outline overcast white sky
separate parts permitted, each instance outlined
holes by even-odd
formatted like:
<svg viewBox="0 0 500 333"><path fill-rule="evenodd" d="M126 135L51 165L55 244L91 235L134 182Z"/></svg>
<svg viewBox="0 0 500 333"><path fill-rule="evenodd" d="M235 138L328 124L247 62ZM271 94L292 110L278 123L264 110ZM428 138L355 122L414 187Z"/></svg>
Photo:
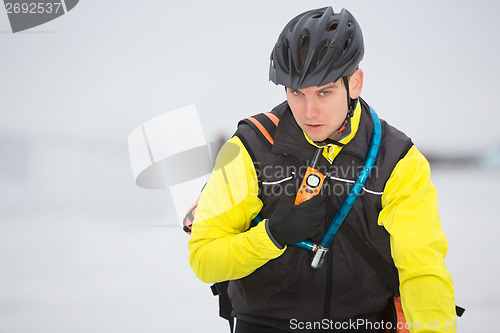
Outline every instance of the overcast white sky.
<svg viewBox="0 0 500 333"><path fill-rule="evenodd" d="M365 87L362 95L382 117L401 128L424 150L463 152L464 148L477 149L479 143L489 145L500 140L496 122L499 118L493 99L498 88L500 46L496 35L500 29L497 16L500 4L492 0L355 1L189 1L88 1L81 1L75 9L58 19L23 33L12 34L4 11L0 9L1 75L0 130L28 135L45 134L89 140L108 140L121 141L138 124L159 114L192 103L196 104L209 138L220 132L226 135L232 134L237 120L251 114L268 110L284 98L283 90L268 81L268 60L273 45L284 24L291 18L304 10L330 5L339 10L343 7L349 8L362 26L366 42L365 60L360 64L365 72Z"/></svg>

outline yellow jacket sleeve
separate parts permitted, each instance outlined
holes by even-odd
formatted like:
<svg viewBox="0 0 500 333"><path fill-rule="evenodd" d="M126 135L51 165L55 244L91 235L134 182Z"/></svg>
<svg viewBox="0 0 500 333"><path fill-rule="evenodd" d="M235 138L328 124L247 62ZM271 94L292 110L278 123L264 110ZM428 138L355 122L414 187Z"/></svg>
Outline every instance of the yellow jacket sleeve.
<svg viewBox="0 0 500 333"><path fill-rule="evenodd" d="M270 260L280 256L286 249L278 249L269 237L265 228L265 222L261 222L255 227L249 229L251 220L257 215L263 205L258 196L258 183L256 171L251 158L242 143L237 137L232 137L222 148L217 158L213 172L200 197L193 224L191 237L188 243L190 264L197 277L205 282L210 283L242 278L250 274Z"/></svg>
<svg viewBox="0 0 500 333"><path fill-rule="evenodd" d="M413 146L404 158L399 161L386 184L382 198L382 210L379 216L379 224L384 226L390 235L391 253L399 274L401 299L407 323L409 324L411 333L432 332L452 333L456 331L455 297L453 288L452 279L446 268L444 260L447 250L448 244L442 228L438 211L437 196L436 190L430 179L430 167L424 156Z"/></svg>

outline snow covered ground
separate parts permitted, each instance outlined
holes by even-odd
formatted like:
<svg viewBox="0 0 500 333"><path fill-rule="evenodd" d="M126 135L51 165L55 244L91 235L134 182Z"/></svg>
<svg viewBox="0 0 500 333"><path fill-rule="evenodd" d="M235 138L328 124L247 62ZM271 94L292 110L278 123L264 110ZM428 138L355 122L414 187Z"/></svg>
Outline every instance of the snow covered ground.
<svg viewBox="0 0 500 333"><path fill-rule="evenodd" d="M0 240L0 333L62 332L221 332L225 324L217 318L216 298L212 296L209 288L195 278L188 265L186 244L187 236L178 228L151 227L134 218L120 217L104 214L47 213L39 215L25 214L3 215ZM151 220L150 223L163 222Z"/></svg>
<svg viewBox="0 0 500 333"><path fill-rule="evenodd" d="M177 226L169 226L164 212L141 214L134 210L129 214L124 207L122 214L112 210L49 210L27 211L3 208L1 212L0 237L0 333L46 333L169 332L227 332L227 323L218 317L217 299L212 296L208 286L196 279L188 264L186 243L188 238ZM449 169L436 167L433 171L433 179L438 189L443 225L449 240L448 267L454 279L458 304L467 308L464 318L459 320L460 333L497 332L496 317L500 309L499 263L493 256L500 251L497 233L500 229L496 208L500 183L500 170L472 168ZM141 194L148 195L149 191L139 190Z"/></svg>

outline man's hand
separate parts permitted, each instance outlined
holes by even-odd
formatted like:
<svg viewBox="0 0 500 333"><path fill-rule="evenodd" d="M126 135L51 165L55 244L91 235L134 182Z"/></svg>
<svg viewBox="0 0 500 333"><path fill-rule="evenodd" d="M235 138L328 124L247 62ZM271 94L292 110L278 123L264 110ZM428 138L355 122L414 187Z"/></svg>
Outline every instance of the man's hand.
<svg viewBox="0 0 500 333"><path fill-rule="evenodd" d="M275 241L282 247L299 242L312 237L320 233L324 225L327 212L327 197L320 194L298 205L294 205L290 198L286 197L281 200L274 214L268 221L268 229Z"/></svg>

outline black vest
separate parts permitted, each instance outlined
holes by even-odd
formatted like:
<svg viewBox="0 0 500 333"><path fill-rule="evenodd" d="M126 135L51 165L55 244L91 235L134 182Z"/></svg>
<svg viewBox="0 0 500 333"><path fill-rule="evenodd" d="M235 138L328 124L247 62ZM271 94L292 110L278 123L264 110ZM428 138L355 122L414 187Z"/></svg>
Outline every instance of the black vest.
<svg viewBox="0 0 500 333"><path fill-rule="evenodd" d="M280 257L270 261L245 278L230 281L228 292L233 306L233 315L238 318L284 329L290 329L290 319L306 322L318 322L324 319L340 321L366 314L381 312L392 299L393 294L389 288L358 253L344 236L341 227L331 245L322 268L315 270L310 267L313 253L290 245ZM297 188L315 151L315 147L308 143L302 131L294 119L288 104L284 102L271 111L280 118L272 146L260 139L255 131L246 125L240 125L236 133L249 152L254 162L259 180L259 196L264 205L261 214L265 219L271 217L284 190ZM377 223L381 205L381 194L395 166L413 145L408 136L381 120L382 138L379 154L365 187L368 191L363 191L347 216L343 224L349 223L369 246L378 253L396 270L390 254L389 234ZM322 157L318 169L325 175L328 171L331 176L325 180L330 201L329 215L325 226L325 230L347 195L362 168L369 146L373 125L368 105L360 99L362 112L358 131L348 144L344 146L331 165ZM312 241L319 242L321 235Z"/></svg>

